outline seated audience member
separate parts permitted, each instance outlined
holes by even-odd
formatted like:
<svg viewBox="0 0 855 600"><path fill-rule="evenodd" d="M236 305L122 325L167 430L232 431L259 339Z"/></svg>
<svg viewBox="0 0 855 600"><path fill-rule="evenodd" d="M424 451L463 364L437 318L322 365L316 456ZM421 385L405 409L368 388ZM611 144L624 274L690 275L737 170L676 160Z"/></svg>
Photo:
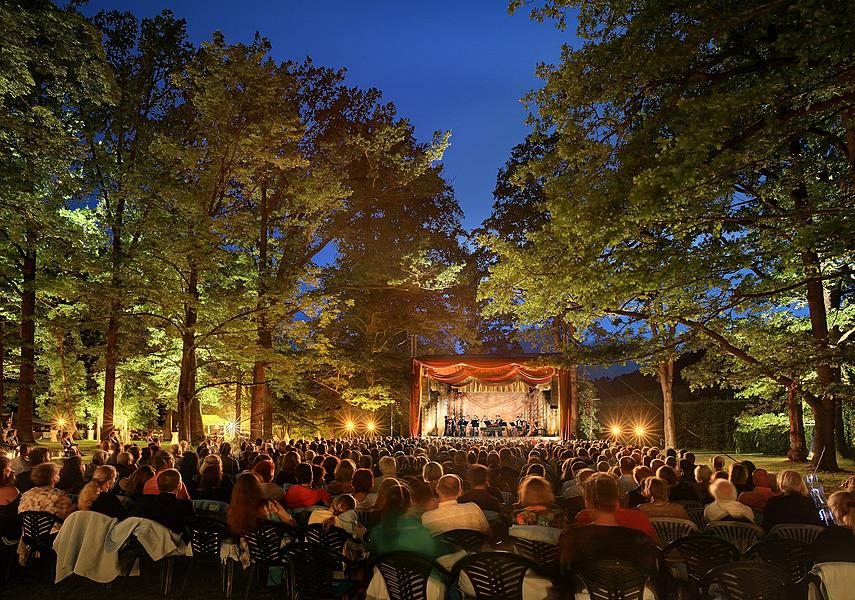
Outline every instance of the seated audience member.
<svg viewBox="0 0 855 600"><path fill-rule="evenodd" d="M254 532L261 523L268 522L278 522L295 525L293 517L287 513L279 503L263 498L262 489L258 477L250 472L238 475L234 485L226 518L229 531L238 535L244 535Z"/></svg>
<svg viewBox="0 0 855 600"><path fill-rule="evenodd" d="M709 492L709 487L712 479L713 473L712 469L706 465L697 465L694 470L694 482L693 486L701 504L707 504L712 501L712 497Z"/></svg>
<svg viewBox="0 0 855 600"><path fill-rule="evenodd" d="M707 522L730 520L749 522L754 522L754 514L751 508L737 501L737 492L735 486L728 479L715 479L710 486L710 492L715 500L704 509L704 517Z"/></svg>
<svg viewBox="0 0 855 600"><path fill-rule="evenodd" d="M199 479L193 491L194 499L203 499L227 503L230 501L232 490L232 485L231 481L223 476L222 468L219 463L204 465L199 476ZM272 471L270 475L272 478Z"/></svg>
<svg viewBox="0 0 855 600"><path fill-rule="evenodd" d="M444 474L442 465L436 462L429 462L422 468L422 478L430 487L433 494L436 495L436 487L439 480Z"/></svg>
<svg viewBox="0 0 855 600"><path fill-rule="evenodd" d="M715 473L722 472L724 471L725 463L725 457L717 455L710 459L712 471Z"/></svg>
<svg viewBox="0 0 855 600"><path fill-rule="evenodd" d="M810 524L817 525L821 524L817 507L809 496L804 480L798 472L791 470L785 470L780 473L779 484L781 491L780 495L772 497L767 500L763 514L763 526L767 531L776 525L785 524Z"/></svg>
<svg viewBox="0 0 855 600"><path fill-rule="evenodd" d="M20 536L20 521L17 515L19 501L21 494L15 486L15 480L12 469L12 460L6 456L0 456L0 536L12 540Z"/></svg>
<svg viewBox="0 0 855 600"><path fill-rule="evenodd" d="M659 517L675 518L688 520L689 516L682 504L669 501L669 494L670 488L666 481L657 477L650 477L645 482L644 494L650 500L647 502L638 506L637 509L646 514L648 518Z"/></svg>
<svg viewBox="0 0 855 600"><path fill-rule="evenodd" d="M327 491L333 496L344 494L350 494L354 492L352 481L356 469L354 462L349 459L343 459L336 464L333 473L333 479L327 487Z"/></svg>
<svg viewBox="0 0 855 600"><path fill-rule="evenodd" d="M619 461L620 478L618 480L619 490L622 499L627 492L638 488L638 483L635 478L633 472L636 466L636 462L629 456L624 456Z"/></svg>
<svg viewBox="0 0 855 600"><path fill-rule="evenodd" d="M117 478L123 478L128 477L136 470L136 466L133 461L133 455L129 452L120 452L116 458L116 462Z"/></svg>
<svg viewBox="0 0 855 600"><path fill-rule="evenodd" d="M374 555L380 555L395 551L413 552L433 559L440 555L440 547L420 519L413 517L410 511L412 504L412 496L408 486L398 483L393 479L389 479L390 483L384 494L384 499L378 511L378 523L371 529L368 545Z"/></svg>
<svg viewBox="0 0 855 600"><path fill-rule="evenodd" d="M834 517L835 523L822 532L811 546L810 551L812 559L815 564L826 562L855 562L855 492L841 491L832 494L828 499L828 505Z"/></svg>
<svg viewBox="0 0 855 600"><path fill-rule="evenodd" d="M152 458L152 466L155 472L155 476L146 481L143 488L143 494L157 495L160 493L157 478L159 474L168 469L173 469L175 462L173 455L167 451L158 451ZM190 496L184 483L179 477L179 487L176 493L176 497L183 500L191 500Z"/></svg>
<svg viewBox="0 0 855 600"><path fill-rule="evenodd" d="M219 453L222 463L222 471L224 476L233 482L240 471L239 462L231 455L232 449L230 442L223 442L220 446Z"/></svg>
<svg viewBox="0 0 855 600"><path fill-rule="evenodd" d="M667 483L669 487L669 498L673 501L686 501L699 502L698 496L693 486L680 480L675 470L669 466L665 465L656 470L656 476Z"/></svg>
<svg viewBox="0 0 855 600"><path fill-rule="evenodd" d="M194 488L200 472L200 468L199 457L197 453L193 452L188 449L184 451L180 458L175 463L177 469L182 477L182 482L190 489ZM171 456L176 456L172 452Z"/></svg>
<svg viewBox="0 0 855 600"><path fill-rule="evenodd" d="M343 494L334 497L329 508L324 507L316 509L311 513L308 524L321 524L328 528L331 527L338 527L348 532L356 539L361 539L365 533L365 528L358 523L357 515L355 511L356 505L355 499L350 494Z"/></svg>
<svg viewBox="0 0 855 600"><path fill-rule="evenodd" d="M563 517L563 511L556 503L552 487L547 479L537 476L530 476L521 480L518 491L518 509L514 512L513 521L515 525L534 525L559 528L563 529L568 526Z"/></svg>
<svg viewBox="0 0 855 600"><path fill-rule="evenodd" d="M143 495L143 489L147 481L155 477L154 469L148 465L141 465L128 478L120 480L118 484L118 493L131 499L135 499Z"/></svg>
<svg viewBox="0 0 855 600"><path fill-rule="evenodd" d="M279 463L279 469L275 478L275 483L279 485L292 485L297 483L294 475L294 471L296 467L300 462L298 453L294 451L289 451L280 457Z"/></svg>
<svg viewBox="0 0 855 600"><path fill-rule="evenodd" d="M116 483L117 471L112 465L101 465L94 471L91 481L84 486L78 499L78 510L89 510L100 513L112 518L123 519L128 516L127 511L116 495L110 493Z"/></svg>
<svg viewBox="0 0 855 600"><path fill-rule="evenodd" d="M56 487L70 494L79 494L85 484L83 475L85 468L81 455L75 455L64 459L62 468L60 470L60 479Z"/></svg>
<svg viewBox="0 0 855 600"><path fill-rule="evenodd" d="M845 483L841 486L843 490L848 492L855 493L855 475L850 475L847 479Z"/></svg>
<svg viewBox="0 0 855 600"><path fill-rule="evenodd" d="M42 464L49 463L51 459L51 455L49 449L41 447L37 447L29 451L27 463L29 467L17 474L15 480L15 486L21 493L25 493L34 485L31 481L31 475L32 471L37 465Z"/></svg>
<svg viewBox="0 0 855 600"><path fill-rule="evenodd" d="M433 494L428 484L420 477L413 475L404 478L401 482L407 485L410 489L412 496L412 500L411 511L414 516L420 516L426 512L433 510L437 508L437 499Z"/></svg>
<svg viewBox="0 0 855 600"><path fill-rule="evenodd" d="M589 522L564 532L561 537L562 563L575 565L586 561L606 559L613 560L622 560L639 564L644 567L653 568L656 562L655 548L650 538L636 529L623 526L617 515L621 512L638 512L619 508L619 488L617 480L608 474L595 474L585 484L585 511L590 517Z"/></svg>
<svg viewBox="0 0 855 600"><path fill-rule="evenodd" d="M19 513L30 511L51 513L63 521L73 510L70 496L65 492L55 487L59 480L59 468L55 463L47 462L35 466L30 473L30 479L32 487L22 494L18 508Z"/></svg>
<svg viewBox="0 0 855 600"><path fill-rule="evenodd" d="M740 502L750 507L756 512L763 514L767 501L776 495L771 489L768 474L764 469L755 469L752 474L754 485L754 490L741 493L738 498Z"/></svg>
<svg viewBox="0 0 855 600"><path fill-rule="evenodd" d="M374 476L370 469L364 468L360 468L355 471L352 481L352 484L354 489L353 496L356 502L356 509L368 509L373 508L376 501L377 495L370 492L374 485Z"/></svg>
<svg viewBox="0 0 855 600"><path fill-rule="evenodd" d="M639 531L647 537L654 545L658 544L658 539L647 515L639 510L619 507L615 512L615 517L617 522L620 526ZM592 513L586 508L576 515L573 526L578 527L592 523Z"/></svg>
<svg viewBox="0 0 855 600"><path fill-rule="evenodd" d="M647 497L643 494L644 488L644 484L648 478L653 477L654 473L648 466L640 465L633 468L633 477L637 483L635 489L630 490L624 494L622 501L622 505L627 508L634 508L648 501Z"/></svg>
<svg viewBox="0 0 855 600"><path fill-rule="evenodd" d="M98 467L107 464L108 454L105 450L96 449L93 453L89 463L85 467L84 477L86 481L91 480L94 472Z"/></svg>
<svg viewBox="0 0 855 600"><path fill-rule="evenodd" d="M470 488L469 491L461 495L458 501L461 503L472 502L479 506L482 511L490 511L498 513L502 511L502 501L493 493L489 491L487 483L488 473L487 467L482 465L474 465L469 471L468 475Z"/></svg>
<svg viewBox="0 0 855 600"><path fill-rule="evenodd" d="M438 504L436 509L426 512L422 516L422 523L433 535L456 529L463 529L479 531L486 533L490 533L490 526L482 510L474 502L458 503L458 499L462 493L462 484L460 478L456 475L445 475L438 481L437 488Z"/></svg>
<svg viewBox="0 0 855 600"><path fill-rule="evenodd" d="M305 463L300 463L295 467L294 474L297 483L287 488L285 495L285 506L290 509L297 508L305 508L321 504L325 505L329 505L331 498L330 494L324 490L320 489L314 489L312 485L313 481L313 472L312 465Z"/></svg>
<svg viewBox="0 0 855 600"><path fill-rule="evenodd" d="M730 465L728 473L728 478L735 486L738 494L753 490L753 484L750 483L749 478L749 472L745 465L737 462Z"/></svg>
<svg viewBox="0 0 855 600"><path fill-rule="evenodd" d="M389 478L397 478L397 466L396 459L391 456L383 456L378 463L378 468L381 475L375 479L374 487L372 491L377 492L384 479Z"/></svg>
<svg viewBox="0 0 855 600"><path fill-rule="evenodd" d="M180 473L176 469L168 468L160 471L154 479L157 485L158 491L156 495L147 493L135 501L133 515L155 521L176 533L184 533L187 524L194 517L194 510L192 501L178 497L182 482Z"/></svg>

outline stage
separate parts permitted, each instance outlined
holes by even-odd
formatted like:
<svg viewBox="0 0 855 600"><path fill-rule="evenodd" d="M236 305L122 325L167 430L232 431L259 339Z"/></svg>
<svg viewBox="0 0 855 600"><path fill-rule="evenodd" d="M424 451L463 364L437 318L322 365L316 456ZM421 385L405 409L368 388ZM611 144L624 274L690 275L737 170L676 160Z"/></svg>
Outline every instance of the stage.
<svg viewBox="0 0 855 600"><path fill-rule="evenodd" d="M462 355L417 357L412 360L410 415L410 432L415 437L459 439L530 439L553 440L570 438L569 370L560 364L558 355L484 356Z"/></svg>

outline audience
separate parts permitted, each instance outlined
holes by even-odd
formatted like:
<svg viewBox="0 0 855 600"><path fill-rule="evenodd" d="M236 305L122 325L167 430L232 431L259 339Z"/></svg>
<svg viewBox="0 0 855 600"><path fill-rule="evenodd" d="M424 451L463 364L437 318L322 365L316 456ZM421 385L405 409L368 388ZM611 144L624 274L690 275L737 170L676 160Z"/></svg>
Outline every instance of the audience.
<svg viewBox="0 0 855 600"><path fill-rule="evenodd" d="M689 516L682 504L669 501L669 491L671 489L666 481L658 477L650 477L645 481L644 494L649 500L648 502L640 505L636 508L648 516L648 518L657 517L661 517L685 519L689 519Z"/></svg>
<svg viewBox="0 0 855 600"><path fill-rule="evenodd" d="M764 513L765 507L768 500L776 495L772 490L770 484L769 475L767 471L763 469L755 469L752 474L754 486L753 490L741 493L738 498L738 501L750 507L757 513Z"/></svg>
<svg viewBox="0 0 855 600"><path fill-rule="evenodd" d="M128 512L117 496L111 493L115 485L118 476L117 471L112 465L102 465L94 470L91 481L84 486L78 499L77 510L91 510L113 518L122 519L128 517Z"/></svg>
<svg viewBox="0 0 855 600"><path fill-rule="evenodd" d="M535 525L565 529L567 525L561 509L555 502L555 498L551 484L545 478L538 476L529 476L520 481L518 493L518 508L514 514L514 523L518 525Z"/></svg>
<svg viewBox="0 0 855 600"><path fill-rule="evenodd" d="M840 491L832 494L828 499L828 505L833 515L835 523L822 532L811 546L811 558L815 563L830 562L855 562L855 493L848 491Z"/></svg>
<svg viewBox="0 0 855 600"><path fill-rule="evenodd" d="M56 487L70 494L79 494L85 484L84 475L85 466L82 457L78 455L75 455L64 459L62 467L60 471L60 479Z"/></svg>
<svg viewBox="0 0 855 600"><path fill-rule="evenodd" d="M13 474L12 460L5 456L0 456L0 536L12 540L16 539L20 534L20 521L17 515L21 495L15 484L15 478Z"/></svg>
<svg viewBox="0 0 855 600"><path fill-rule="evenodd" d="M173 454L168 451L157 451L152 458L152 466L155 472L155 476L146 481L143 488L143 494L157 495L161 493L158 478L161 473L174 468L175 460ZM184 482L179 476L178 484L178 488L175 493L177 498L183 500L190 500L190 496ZM191 476L195 476L194 472Z"/></svg>
<svg viewBox="0 0 855 600"><path fill-rule="evenodd" d="M285 506L290 509L297 508L306 508L320 504L329 505L331 500L330 494L322 489L313 488L313 472L312 465L305 463L300 463L295 467L294 474L296 480L296 484L292 485L286 490L285 497Z"/></svg>
<svg viewBox="0 0 855 600"><path fill-rule="evenodd" d="M21 493L25 493L34 485L31 481L31 474L33 469L37 466L41 464L49 463L51 459L51 455L49 449L42 447L37 447L28 452L27 463L21 472L16 475L15 482L15 486Z"/></svg>
<svg viewBox="0 0 855 600"><path fill-rule="evenodd" d="M490 526L481 508L473 502L458 503L458 499L462 493L462 483L460 477L456 475L443 475L438 482L436 490L438 499L438 504L436 509L426 512L422 516L422 523L431 533L436 534L456 529L463 529L479 531L489 534Z"/></svg>
<svg viewBox="0 0 855 600"><path fill-rule="evenodd" d="M279 503L263 497L262 488L258 477L251 473L242 473L237 478L233 488L231 499L227 513L226 522L230 532L240 535L244 535L255 531L259 525L265 522L277 522L295 526L294 518L287 513Z"/></svg>
<svg viewBox="0 0 855 600"><path fill-rule="evenodd" d="M59 481L59 468L55 463L47 462L39 464L31 469L29 479L32 486L21 495L18 511L20 513L30 511L51 513L57 517L60 521L65 519L73 510L71 499L68 493L55 487ZM37 448L31 454L36 453Z"/></svg>
<svg viewBox="0 0 855 600"><path fill-rule="evenodd" d="M411 515L412 496L409 487L389 478L390 484L384 494L383 502L379 508L378 523L371 530L368 540L369 548L375 556L396 551L412 552L434 559L439 555L439 546L421 520Z"/></svg>
<svg viewBox="0 0 855 600"><path fill-rule="evenodd" d="M187 524L194 515L193 503L189 499L180 497L180 491L183 487L181 475L175 468L165 468L149 481L155 481L157 488L157 494L146 493L135 501L133 515L153 520L166 527L176 533L184 534Z"/></svg>
<svg viewBox="0 0 855 600"><path fill-rule="evenodd" d="M474 465L469 471L468 476L469 490L460 496L458 500L461 503L471 502L477 505L483 511L488 511L499 513L502 511L503 498L498 490L490 491L488 484L488 477L489 471L487 467L483 465Z"/></svg>

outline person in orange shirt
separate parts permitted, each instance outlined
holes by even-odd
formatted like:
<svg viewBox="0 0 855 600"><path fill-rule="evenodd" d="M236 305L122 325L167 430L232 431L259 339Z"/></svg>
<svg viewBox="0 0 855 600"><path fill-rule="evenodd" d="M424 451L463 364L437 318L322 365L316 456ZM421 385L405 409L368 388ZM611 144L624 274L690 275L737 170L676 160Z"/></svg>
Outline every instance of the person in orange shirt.
<svg viewBox="0 0 855 600"><path fill-rule="evenodd" d="M157 481L159 474L166 470L174 468L174 457L170 452L165 450L156 453L152 459L152 466L155 470L155 476L150 478L144 485L143 490L143 495L156 495L160 493L158 487ZM175 495L178 499L187 500L192 500L183 481L180 481Z"/></svg>
<svg viewBox="0 0 855 600"><path fill-rule="evenodd" d="M754 511L762 513L769 499L777 495L771 488L770 483L769 476L766 470L762 469L755 469L752 475L755 488L751 491L743 492L738 496L738 501L752 508Z"/></svg>
<svg viewBox="0 0 855 600"><path fill-rule="evenodd" d="M312 489L313 478L312 465L305 463L299 463L294 470L294 474L297 484L289 487L285 494L285 506L289 509L310 507L321 504L329 505L331 501L331 497L329 493L322 489Z"/></svg>

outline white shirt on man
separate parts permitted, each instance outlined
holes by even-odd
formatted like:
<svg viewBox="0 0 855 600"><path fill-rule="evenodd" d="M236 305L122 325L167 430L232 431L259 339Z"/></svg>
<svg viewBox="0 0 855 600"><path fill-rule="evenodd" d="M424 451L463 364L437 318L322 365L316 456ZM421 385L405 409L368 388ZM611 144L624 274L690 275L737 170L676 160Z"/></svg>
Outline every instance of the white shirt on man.
<svg viewBox="0 0 855 600"><path fill-rule="evenodd" d="M490 530L490 526L481 508L473 502L458 503L456 499L440 502L436 509L425 512L422 516L422 523L433 535L457 529L480 531L487 534Z"/></svg>

